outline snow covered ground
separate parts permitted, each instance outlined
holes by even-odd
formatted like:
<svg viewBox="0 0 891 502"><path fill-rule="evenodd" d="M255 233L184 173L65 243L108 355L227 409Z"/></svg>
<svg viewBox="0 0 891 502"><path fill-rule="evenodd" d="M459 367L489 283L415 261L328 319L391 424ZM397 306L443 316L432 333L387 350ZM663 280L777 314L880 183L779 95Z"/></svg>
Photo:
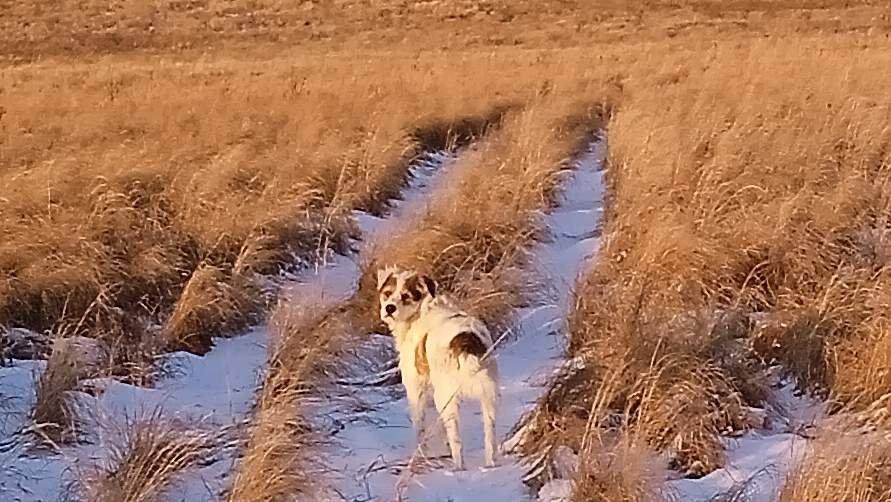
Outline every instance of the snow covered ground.
<svg viewBox="0 0 891 502"><path fill-rule="evenodd" d="M749 432L738 438L727 438L726 443L727 460L724 467L698 479L681 479L670 482L682 500L696 502L714 500L715 496L737 489L743 489L747 502L775 502L787 474L803 457L810 447L812 431L825 416L825 403L809 397L795 395L793 383L784 381L778 385L774 392L774 404L762 412L768 419L767 427Z"/></svg>
<svg viewBox="0 0 891 502"><path fill-rule="evenodd" d="M41 361L18 361L0 370L0 501L56 501L81 467L104 461L106 432L130 420L157 414L219 433L225 444L210 461L186 474L168 494L168 500L187 501L218 500L234 464L236 440L248 415L267 359L267 326L259 326L240 336L217 339L213 351L202 357L180 352L168 356L177 372L147 389L105 379L89 382L101 391L95 396L79 394L79 401L90 414L86 421L88 442L62 448L59 453L30 449L21 439L33 401L34 381L46 364ZM442 431L430 441L435 458L408 468L414 441L401 387L355 387L367 410L332 408L327 411L338 428L327 462L340 473L336 478L337 501L363 502L400 500L457 502L470 501L564 500L570 486L566 480L549 483L540 494L531 493L522 482L524 470L512 456L502 456L496 468L482 469L482 427L476 403L464 404L461 416L468 470L452 472ZM542 393L544 383L561 363L565 320L578 274L588 267L599 246L598 227L603 209L602 164L606 145L598 142L565 174L561 204L543 218L552 238L533 247L533 256L553 295L551 302L516 311L514 335L496 352L503 384L497 431L502 440ZM745 486L747 501L774 502L784 476L809 448L803 431L820 419L824 411L821 402L793 396L790 383L776 389L777 405L763 412L772 420L770 426L727 440L727 466L699 479L676 479L668 482L681 501L707 501L736 487ZM402 198L385 218L355 212L362 238L357 255L327 257L319 267L283 281L280 291L281 298L330 304L352 295L360 274L360 259L375 245L409 225L424 212L434 192L447 188L459 162L451 154L432 154L413 165L413 177ZM427 418L431 423L437 418L432 406ZM379 337L375 343L390 344L390 338ZM461 156L474 155L473 149L466 149Z"/></svg>
<svg viewBox="0 0 891 502"><path fill-rule="evenodd" d="M54 501L59 499L79 468L104 461L104 431L122 427L127 421L157 415L182 421L207 430L236 433L246 419L267 359L268 327L258 326L243 335L215 340L215 346L206 356L196 356L185 352L169 354L169 361L176 370L172 376L158 381L153 388L136 387L109 379L95 380L90 383L101 391L97 397L79 393L78 401L89 414L86 424L89 442L61 448L61 452L33 451L17 440L24 438L19 432L27 427L34 394L34 382L45 365L44 361L14 361L13 365L0 368L0 480L0 501ZM360 212L354 213L365 241L381 238L405 217L421 210L430 193L437 185L437 179L454 163L452 154L432 153L422 158L411 167L413 177L393 210L384 219ZM330 256L316 269L297 276L281 285L281 294L303 297L317 295L327 301L339 300L351 294L359 276L359 258L355 256ZM234 448L230 447L221 451L212 463L187 474L168 494L168 500L197 501L218 500L234 461Z"/></svg>
<svg viewBox="0 0 891 502"><path fill-rule="evenodd" d="M502 457L497 468L482 469L482 430L478 406L469 402L462 407L461 425L463 432L467 471L454 473L445 462L433 462L433 468L417 474L404 467L412 454L414 440L403 394L386 390L368 390L364 399L372 401L372 410L362 417L346 416L340 418L347 426L336 436L339 446L329 459L330 465L341 473L337 488L348 501L387 501L401 499L416 501L512 501L529 499L530 495L521 481L523 470L512 457ZM502 381L502 398L498 415L498 433L502 439L539 396L546 379L557 368L563 346L563 320L569 308L572 288L579 273L598 248L597 228L602 211L602 182L600 169L604 152L603 143L595 143L564 181L563 200L559 207L546 216L544 223L552 231L553 239L536 245L533 251L538 266L554 289L554 303L527 308L516 313L517 336L496 352ZM448 451L441 433L431 439L432 455L444 455ZM432 421L436 416L432 406L427 418Z"/></svg>

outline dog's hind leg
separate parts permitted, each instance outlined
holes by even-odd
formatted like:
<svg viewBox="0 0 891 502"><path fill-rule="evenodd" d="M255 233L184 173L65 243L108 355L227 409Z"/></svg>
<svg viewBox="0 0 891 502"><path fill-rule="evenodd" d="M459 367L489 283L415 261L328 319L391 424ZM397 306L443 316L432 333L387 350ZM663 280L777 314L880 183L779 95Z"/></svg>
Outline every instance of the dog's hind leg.
<svg viewBox="0 0 891 502"><path fill-rule="evenodd" d="M483 395L480 400L483 419L485 450L485 458L486 466L491 467L495 466L496 458L496 444L495 421L497 404L497 400L492 396L487 396Z"/></svg>
<svg viewBox="0 0 891 502"><path fill-rule="evenodd" d="M427 456L427 428L425 422L425 411L427 403L427 393L425 387L421 387L417 394L417 398L410 404L413 425L416 436L416 445L419 453L423 456Z"/></svg>
<svg viewBox="0 0 891 502"><path fill-rule="evenodd" d="M460 435L459 412L459 397L452 386L446 386L434 389L434 400L445 429L454 465L456 470L464 470L462 441Z"/></svg>

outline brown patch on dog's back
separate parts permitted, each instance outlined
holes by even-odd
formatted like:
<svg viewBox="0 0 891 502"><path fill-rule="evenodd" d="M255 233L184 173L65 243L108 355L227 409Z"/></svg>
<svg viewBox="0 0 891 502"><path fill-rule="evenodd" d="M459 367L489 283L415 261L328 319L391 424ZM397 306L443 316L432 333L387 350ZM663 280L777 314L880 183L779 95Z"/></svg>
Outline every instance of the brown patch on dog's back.
<svg viewBox="0 0 891 502"><path fill-rule="evenodd" d="M487 348L480 337L476 333L469 331L464 331L455 336L449 343L449 349L452 356L457 358L461 354L473 355L481 358L486 353Z"/></svg>
<svg viewBox="0 0 891 502"><path fill-rule="evenodd" d="M418 374L423 376L428 375L430 371L426 351L426 346L427 334L424 334L415 349L415 366Z"/></svg>

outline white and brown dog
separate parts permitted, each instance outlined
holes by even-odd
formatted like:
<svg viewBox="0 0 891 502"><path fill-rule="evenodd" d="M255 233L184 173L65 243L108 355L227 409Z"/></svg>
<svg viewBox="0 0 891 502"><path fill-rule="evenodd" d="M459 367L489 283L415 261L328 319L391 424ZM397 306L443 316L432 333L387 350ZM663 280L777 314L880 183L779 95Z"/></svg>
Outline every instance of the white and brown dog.
<svg viewBox="0 0 891 502"><path fill-rule="evenodd" d="M493 344L490 333L482 321L460 310L445 296L437 293L437 285L431 278L392 267L378 270L377 278L381 318L392 331L399 356L399 366L419 449L424 449L424 412L431 387L435 405L444 425L450 450L456 469L464 469L462 445L459 423L459 403L466 398L480 400L484 429L486 466L494 466L496 453L495 417L499 396L497 365L493 357L483 357Z"/></svg>

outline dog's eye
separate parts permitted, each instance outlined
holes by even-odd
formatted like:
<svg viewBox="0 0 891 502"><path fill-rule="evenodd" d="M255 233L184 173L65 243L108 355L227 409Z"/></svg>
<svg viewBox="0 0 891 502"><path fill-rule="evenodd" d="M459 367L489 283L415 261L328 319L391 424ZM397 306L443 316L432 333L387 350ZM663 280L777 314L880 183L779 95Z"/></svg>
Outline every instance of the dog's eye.
<svg viewBox="0 0 891 502"><path fill-rule="evenodd" d="M402 294L401 298L402 302L407 303L411 303L412 299L410 295L406 294Z"/></svg>
<svg viewBox="0 0 891 502"><path fill-rule="evenodd" d="M389 297L394 292L391 290L385 290L381 292L381 296L387 298L385 297Z"/></svg>

